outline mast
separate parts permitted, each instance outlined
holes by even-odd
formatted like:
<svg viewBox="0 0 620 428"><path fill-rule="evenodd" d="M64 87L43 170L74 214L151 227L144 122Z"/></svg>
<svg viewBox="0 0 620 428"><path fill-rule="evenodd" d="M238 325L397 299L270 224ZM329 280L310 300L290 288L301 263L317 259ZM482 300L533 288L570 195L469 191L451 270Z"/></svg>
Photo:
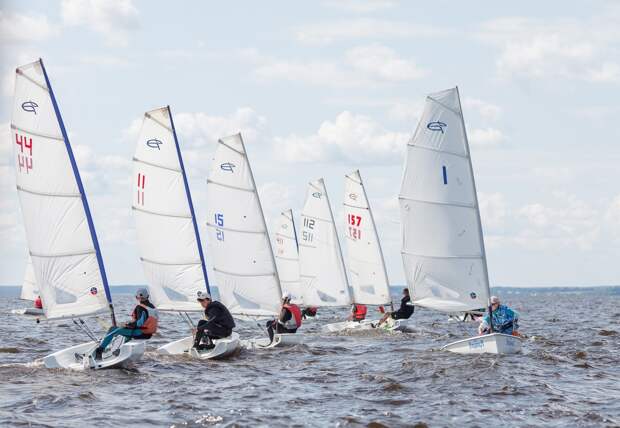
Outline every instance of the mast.
<svg viewBox="0 0 620 428"><path fill-rule="evenodd" d="M257 202L262 215L261 214L262 223L266 233L269 250L271 254L271 260L276 280L277 290L278 288L280 299L282 295L282 290L279 276L277 268L275 261L275 256L273 251L273 247L269 235L268 230L264 216L264 213L256 185L252 169L248 159L247 153L243 139L239 132L239 137L243 151L245 157L247 162L251 180L254 189L255 189L257 197Z"/></svg>
<svg viewBox="0 0 620 428"><path fill-rule="evenodd" d="M64 124L50 81L44 65L42 59L39 60L49 92L52 103L61 131L67 152L81 197L82 204L84 209L89 229L95 250L97 260L101 277L109 307L112 325L113 327L117 326L114 308L100 248L97 237L88 203L79 172Z"/></svg>
<svg viewBox="0 0 620 428"><path fill-rule="evenodd" d="M489 324L491 332L493 332L492 315L492 307L490 297L491 297L490 286L487 263L486 253L482 228L478 198L475 178L472 165L471 156L467 134L464 122L464 118L458 86L456 86L457 97L459 104L460 118L463 134L465 138L465 146L467 154L469 168L472 179L473 185L476 208L476 217L478 225L480 246L481 246L483 270L484 272L486 282L488 297L488 307L490 324Z"/></svg>
<svg viewBox="0 0 620 428"><path fill-rule="evenodd" d="M167 109L172 129L173 136L177 153L183 179L186 194L191 214L194 231L195 233L198 251L200 257L203 274L207 291L211 294L208 278L201 240L197 223L194 209L190 191L186 174L178 140L176 130L171 112L170 106L168 104Z"/></svg>
<svg viewBox="0 0 620 428"><path fill-rule="evenodd" d="M289 209L289 212L291 216L291 222L293 226L293 230L296 246L298 253L299 251L299 244L297 235L296 230L293 213L292 209Z"/></svg>
<svg viewBox="0 0 620 428"><path fill-rule="evenodd" d="M348 296L349 303L351 303L351 294L350 285L348 277L346 268L344 264L339 236L335 224L335 222L331 206L325 184L323 178L318 179L322 185L325 196L329 210L331 219L334 229L336 237L336 240L340 257L340 263L343 269L344 276L346 284L346 288Z"/></svg>

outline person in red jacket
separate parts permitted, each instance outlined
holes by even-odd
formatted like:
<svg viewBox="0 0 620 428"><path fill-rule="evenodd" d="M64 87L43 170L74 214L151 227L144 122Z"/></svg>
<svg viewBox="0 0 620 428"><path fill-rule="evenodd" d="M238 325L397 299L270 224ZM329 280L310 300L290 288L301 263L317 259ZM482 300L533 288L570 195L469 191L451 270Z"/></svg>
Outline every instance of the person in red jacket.
<svg viewBox="0 0 620 428"><path fill-rule="evenodd" d="M42 300L40 296L36 296L38 297L34 300L34 307L37 309L43 309Z"/></svg>
<svg viewBox="0 0 620 428"><path fill-rule="evenodd" d="M296 333L297 329L302 325L302 314L300 308L295 304L291 303L292 295L288 292L284 292L282 298L282 304L280 313L277 320L272 320L267 322L267 328L270 339L270 344L273 340L274 336L274 331L278 333Z"/></svg>
<svg viewBox="0 0 620 428"><path fill-rule="evenodd" d="M350 320L360 322L366 318L367 310L367 309L366 305L361 304L353 303L351 310L351 313L347 319Z"/></svg>

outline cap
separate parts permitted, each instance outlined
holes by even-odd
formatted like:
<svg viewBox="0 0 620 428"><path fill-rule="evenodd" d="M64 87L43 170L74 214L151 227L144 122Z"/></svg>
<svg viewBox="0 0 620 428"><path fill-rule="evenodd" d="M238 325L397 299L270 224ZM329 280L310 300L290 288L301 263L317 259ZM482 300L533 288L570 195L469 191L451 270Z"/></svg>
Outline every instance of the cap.
<svg viewBox="0 0 620 428"><path fill-rule="evenodd" d="M500 301L499 297L495 296L491 296L490 300L491 302L491 304L500 303Z"/></svg>
<svg viewBox="0 0 620 428"><path fill-rule="evenodd" d="M147 289L145 288L139 288L136 292L135 296L141 298L149 298L149 293Z"/></svg>
<svg viewBox="0 0 620 428"><path fill-rule="evenodd" d="M209 293L205 291L198 291L197 294L197 300L204 300L208 299L211 300L211 297Z"/></svg>

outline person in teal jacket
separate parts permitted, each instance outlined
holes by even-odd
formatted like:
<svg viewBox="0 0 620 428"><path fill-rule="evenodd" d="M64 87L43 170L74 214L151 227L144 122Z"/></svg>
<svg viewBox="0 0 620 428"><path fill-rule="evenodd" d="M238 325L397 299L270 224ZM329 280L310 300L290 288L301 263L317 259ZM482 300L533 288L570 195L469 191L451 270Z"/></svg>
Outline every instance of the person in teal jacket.
<svg viewBox="0 0 620 428"><path fill-rule="evenodd" d="M519 314L515 311L500 303L500 299L496 296L491 296L492 322L493 332L505 334L519 335L518 328ZM490 322L489 314L486 312L479 327L479 334L488 334L490 331Z"/></svg>

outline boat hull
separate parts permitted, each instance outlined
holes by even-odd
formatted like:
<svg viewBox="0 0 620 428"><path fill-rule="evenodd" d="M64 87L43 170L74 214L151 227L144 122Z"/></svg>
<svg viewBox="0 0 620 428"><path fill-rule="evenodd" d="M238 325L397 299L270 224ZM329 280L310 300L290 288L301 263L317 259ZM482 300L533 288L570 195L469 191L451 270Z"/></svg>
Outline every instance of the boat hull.
<svg viewBox="0 0 620 428"><path fill-rule="evenodd" d="M462 354L480 354L484 353L497 354L513 354L521 351L523 339L519 337L500 333L493 333L457 341L444 346L441 350Z"/></svg>
<svg viewBox="0 0 620 428"><path fill-rule="evenodd" d="M11 310L11 314L22 315L39 317L43 317L44 313L43 309L33 308L22 308L18 309L15 309Z"/></svg>
<svg viewBox="0 0 620 428"><path fill-rule="evenodd" d="M372 327L378 324L379 320L369 320L367 319L359 322L355 321L347 321L328 324L323 326L323 330L327 332L357 331L374 329L388 331L407 331L408 325L408 320L402 319L394 320L389 318L379 327Z"/></svg>
<svg viewBox="0 0 620 428"><path fill-rule="evenodd" d="M97 342L90 342L74 346L58 351L43 358L43 362L46 368L59 368L77 370L116 368L123 367L132 362L139 360L142 356L145 350L145 342L142 340L133 340L122 344L112 352L106 352L101 360L95 360L93 356L94 351L97 346ZM85 356L82 358L76 357L76 354Z"/></svg>
<svg viewBox="0 0 620 428"><path fill-rule="evenodd" d="M242 345L248 349L265 349L279 347L292 346L296 345L301 344L305 341L305 335L300 333L282 333L278 334L275 334L274 339L270 344L269 337L259 338L254 338L247 341Z"/></svg>
<svg viewBox="0 0 620 428"><path fill-rule="evenodd" d="M220 359L228 357L236 353L240 347L240 338L238 333L233 332L229 337L214 340L215 348L209 350L199 351L193 348L194 337L191 336L169 343L157 349L158 353L166 355L187 355L195 358L204 360L211 359Z"/></svg>

